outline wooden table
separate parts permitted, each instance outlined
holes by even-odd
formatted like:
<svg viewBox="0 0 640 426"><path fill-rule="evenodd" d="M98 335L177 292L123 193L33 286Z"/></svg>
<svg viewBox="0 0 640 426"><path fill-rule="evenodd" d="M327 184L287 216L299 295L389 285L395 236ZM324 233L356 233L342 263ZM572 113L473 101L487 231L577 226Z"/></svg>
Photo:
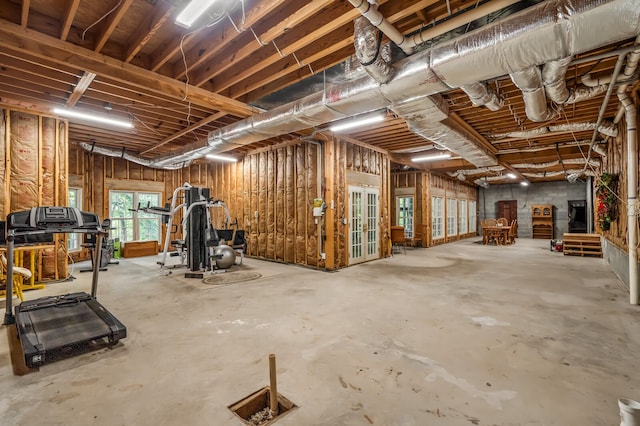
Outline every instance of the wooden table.
<svg viewBox="0 0 640 426"><path fill-rule="evenodd" d="M506 245L508 242L508 234L511 226L488 226L482 228L483 236L483 244L487 244L491 238L495 239L497 245L504 244Z"/></svg>

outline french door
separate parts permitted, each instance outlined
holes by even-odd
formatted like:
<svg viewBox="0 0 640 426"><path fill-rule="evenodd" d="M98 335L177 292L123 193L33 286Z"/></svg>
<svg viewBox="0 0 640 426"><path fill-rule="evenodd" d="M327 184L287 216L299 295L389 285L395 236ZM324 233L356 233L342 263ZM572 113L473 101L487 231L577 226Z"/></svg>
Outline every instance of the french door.
<svg viewBox="0 0 640 426"><path fill-rule="evenodd" d="M349 264L353 264L379 258L379 189L373 188L354 186L349 186L349 216L350 220L349 235Z"/></svg>

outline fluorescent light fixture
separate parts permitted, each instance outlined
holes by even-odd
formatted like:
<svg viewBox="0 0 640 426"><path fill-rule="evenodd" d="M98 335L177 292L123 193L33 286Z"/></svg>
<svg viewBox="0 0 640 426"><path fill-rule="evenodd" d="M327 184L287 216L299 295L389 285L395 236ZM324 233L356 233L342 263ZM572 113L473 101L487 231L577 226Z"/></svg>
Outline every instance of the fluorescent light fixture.
<svg viewBox="0 0 640 426"><path fill-rule="evenodd" d="M213 154L208 154L207 153L206 158L214 160L224 161L231 162L235 162L239 161L235 158L228 156Z"/></svg>
<svg viewBox="0 0 640 426"><path fill-rule="evenodd" d="M430 161L447 159L451 157L451 154L447 153L442 153L440 154L429 155L425 156L412 158L413 163L414 162L423 162Z"/></svg>
<svg viewBox="0 0 640 426"><path fill-rule="evenodd" d="M519 183L523 186L527 186L530 184L526 181L523 181Z"/></svg>
<svg viewBox="0 0 640 426"><path fill-rule="evenodd" d="M516 179L517 176L513 173L507 173L506 176L511 179Z"/></svg>
<svg viewBox="0 0 640 426"><path fill-rule="evenodd" d="M177 15L176 22L178 24L186 27L190 27L201 15L205 13L216 0L191 0L178 16Z"/></svg>
<svg viewBox="0 0 640 426"><path fill-rule="evenodd" d="M73 110L62 108L55 108L51 111L55 114L60 116L95 122L98 123L121 127L130 129L134 127L132 122L111 118L103 115L92 113Z"/></svg>
<svg viewBox="0 0 640 426"><path fill-rule="evenodd" d="M332 132L338 132L349 129L366 125L380 122L384 120L385 116L381 114L379 115L369 116L344 122L334 125L329 128Z"/></svg>

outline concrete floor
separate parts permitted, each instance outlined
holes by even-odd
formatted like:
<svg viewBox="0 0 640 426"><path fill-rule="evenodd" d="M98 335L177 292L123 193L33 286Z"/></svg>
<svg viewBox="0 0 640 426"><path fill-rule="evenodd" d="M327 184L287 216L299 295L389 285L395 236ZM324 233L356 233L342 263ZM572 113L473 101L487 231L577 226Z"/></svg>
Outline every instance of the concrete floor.
<svg viewBox="0 0 640 426"><path fill-rule="evenodd" d="M0 420L1 425L243 425L226 407L268 384L268 353L277 354L279 391L300 407L275 422L282 425L610 425L619 423L618 397L640 400L638 307L629 306L627 292L602 259L570 257L548 251L548 241L521 239L512 247L481 246L476 238L428 249L410 249L404 254L331 273L249 259L237 270L260 272L260 279L221 286L206 285L197 280L161 276L153 258L125 259L100 275L99 300L127 326L129 336L113 349L103 349L46 365L37 372L19 377L12 374L7 338L0 339ZM77 274L74 282L50 285L44 290L27 293L29 298L89 289L90 274Z"/></svg>

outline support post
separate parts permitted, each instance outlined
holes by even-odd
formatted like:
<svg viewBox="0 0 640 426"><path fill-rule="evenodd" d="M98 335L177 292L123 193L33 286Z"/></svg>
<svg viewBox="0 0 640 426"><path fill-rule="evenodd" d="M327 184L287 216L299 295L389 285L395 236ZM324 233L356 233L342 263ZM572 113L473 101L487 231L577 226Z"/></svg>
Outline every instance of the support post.
<svg viewBox="0 0 640 426"><path fill-rule="evenodd" d="M270 399L270 408L272 412L273 416L277 416L278 412L278 404L277 399L278 395L277 390L276 364L275 354L270 354L269 357L270 384L270 393L269 391Z"/></svg>

